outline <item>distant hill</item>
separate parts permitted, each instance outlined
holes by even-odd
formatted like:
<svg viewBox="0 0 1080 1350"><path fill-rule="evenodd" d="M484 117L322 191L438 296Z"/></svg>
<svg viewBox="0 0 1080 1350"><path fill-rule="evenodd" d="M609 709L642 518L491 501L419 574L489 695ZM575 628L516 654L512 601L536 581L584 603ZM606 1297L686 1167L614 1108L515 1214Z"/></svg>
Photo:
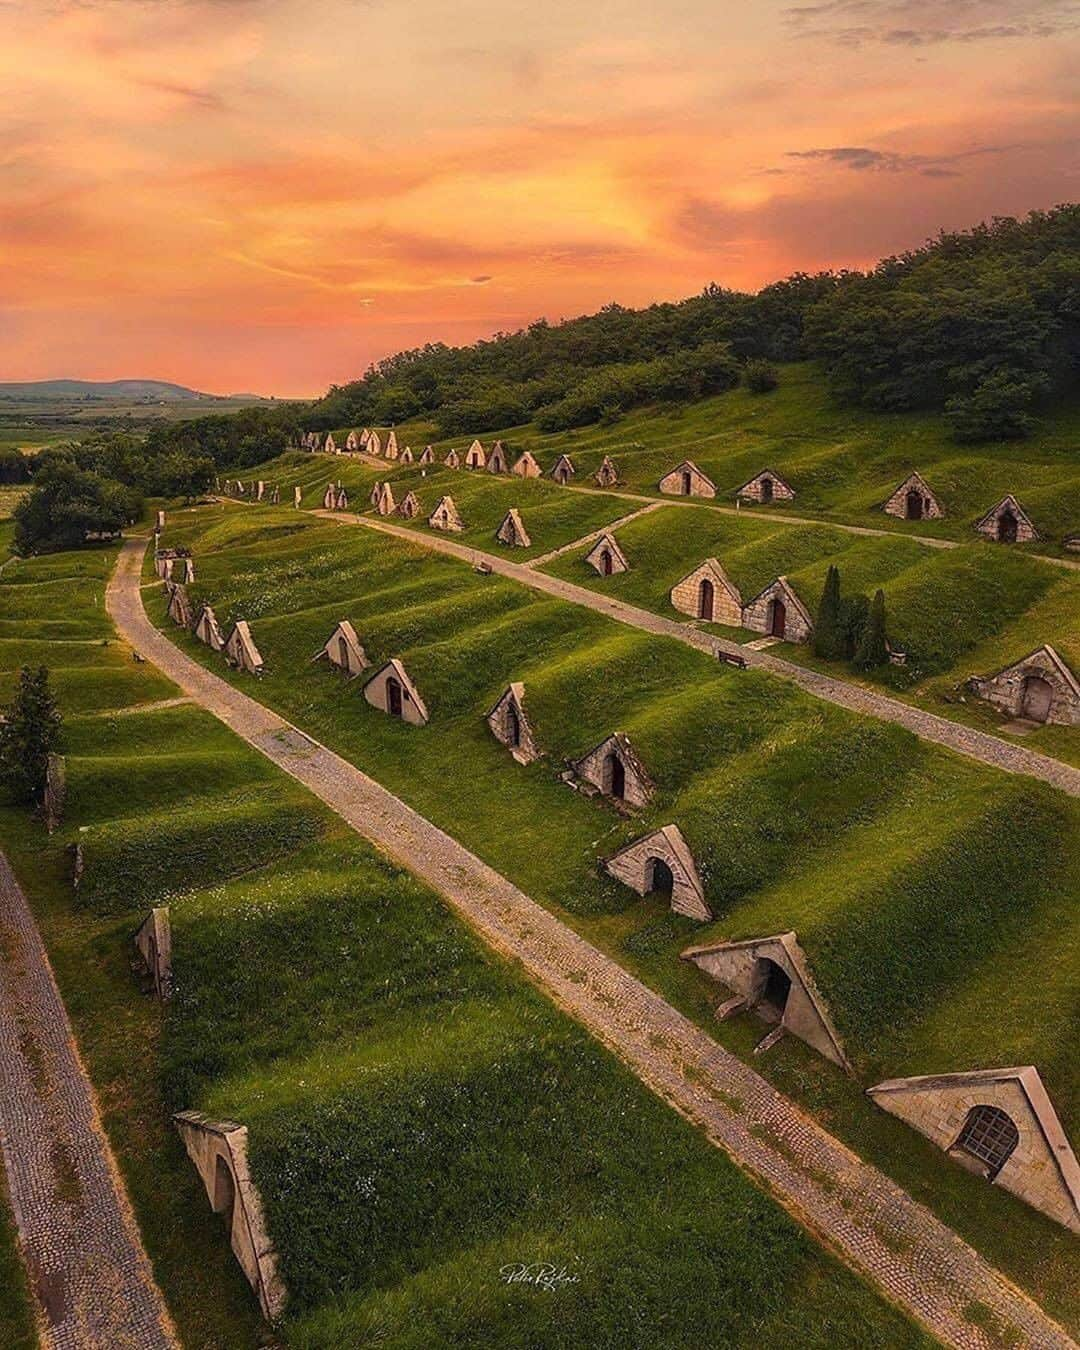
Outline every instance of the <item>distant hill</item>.
<svg viewBox="0 0 1080 1350"><path fill-rule="evenodd" d="M67 379L23 382L0 382L0 398L28 400L78 400L176 402L240 399L249 403L261 397L249 394L222 396L197 391L171 382L137 379L125 379L110 381L91 381Z"/></svg>

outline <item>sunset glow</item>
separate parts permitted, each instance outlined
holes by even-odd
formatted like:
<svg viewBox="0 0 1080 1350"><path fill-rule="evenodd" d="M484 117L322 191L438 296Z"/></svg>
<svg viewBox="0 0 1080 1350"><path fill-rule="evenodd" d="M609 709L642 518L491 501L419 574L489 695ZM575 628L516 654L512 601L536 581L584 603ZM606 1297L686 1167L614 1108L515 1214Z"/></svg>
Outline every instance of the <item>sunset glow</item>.
<svg viewBox="0 0 1080 1350"><path fill-rule="evenodd" d="M0 183L0 379L156 377L215 391L308 395L360 374L371 359L432 340L461 342L531 321L588 312L613 299L630 306L692 294L708 282L752 288L797 269L864 265L937 231L1078 197L1077 14L1071 4L1034 0L830 0L810 5L621 0L518 6L487 0L404 0L0 0L0 79L4 92Z"/></svg>

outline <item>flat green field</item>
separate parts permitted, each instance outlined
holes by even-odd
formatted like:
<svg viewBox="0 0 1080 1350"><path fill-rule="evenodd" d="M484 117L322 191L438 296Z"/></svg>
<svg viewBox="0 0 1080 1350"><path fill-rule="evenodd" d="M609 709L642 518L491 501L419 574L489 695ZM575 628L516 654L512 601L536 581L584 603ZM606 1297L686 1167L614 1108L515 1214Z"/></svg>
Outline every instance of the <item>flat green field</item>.
<svg viewBox="0 0 1080 1350"><path fill-rule="evenodd" d="M677 957L688 943L796 928L859 1072L854 1083L788 1038L758 1066L1064 1315L1076 1317L1066 1236L1041 1217L958 1169L911 1132L870 1108L860 1090L881 1077L1012 1063L1037 1063L1067 1127L1080 1106L1073 1040L1079 922L1074 899L1080 879L1080 806L1032 780L994 773L930 748L897 728L857 718L759 673L732 671L675 642L654 638L391 538L282 511L225 507L171 515L167 542L192 544L199 564L194 598L212 601L222 622L247 617L268 666L262 681L235 680L369 772L627 965L739 1052L749 1054L762 1031L752 1018L717 1026L712 1015L722 991ZM716 920L704 927L669 914L658 897L642 901L602 873L597 863L651 826L678 822L695 854ZM372 710L359 688L310 660L342 617L352 621L373 662L399 656L432 712L429 726L413 730ZM653 803L630 820L559 782L559 771L613 730L626 731L658 785ZM483 717L510 680L525 681L527 713L547 757L523 769L491 737ZM180 633L177 641L224 674L222 661ZM164 601L151 600L163 625Z"/></svg>
<svg viewBox="0 0 1080 1350"><path fill-rule="evenodd" d="M112 704L81 697L74 673L61 693L69 786L65 824L52 839L13 808L0 810L0 837L33 902L159 1279L187 1346L255 1346L270 1339L168 1120L168 1110L193 1106L249 1125L251 1160L291 1297L280 1339L297 1347L548 1347L660 1345L922 1347L930 1342L825 1252L724 1157L458 922L432 893L359 840L295 784L195 706L153 707L175 691L108 635L78 645L42 632L54 623L96 623L112 550L12 564L0 578L0 616L31 589L38 595L32 636L3 643L1 664L8 673L57 649L67 673L82 668L90 685L124 670ZM128 969L131 932L151 903L170 904L177 994L164 1011L138 992ZM348 581L337 548L353 536L308 522L270 537L303 563L317 588ZM271 519L237 512L211 526L222 548L206 560L224 568ZM570 1280L556 1293L505 1281L505 1267L538 1260L565 1267ZM73 897L67 844L82 842L87 868ZM267 591L269 604L288 592L289 582ZM12 1327L26 1303L13 1299Z"/></svg>

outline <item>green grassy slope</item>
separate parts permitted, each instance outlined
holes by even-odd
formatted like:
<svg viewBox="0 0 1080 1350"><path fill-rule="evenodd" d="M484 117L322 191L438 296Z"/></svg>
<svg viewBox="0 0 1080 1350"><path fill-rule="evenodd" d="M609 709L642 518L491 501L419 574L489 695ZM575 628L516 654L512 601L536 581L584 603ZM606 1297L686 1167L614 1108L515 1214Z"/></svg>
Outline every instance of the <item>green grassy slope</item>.
<svg viewBox="0 0 1080 1350"><path fill-rule="evenodd" d="M0 1167L0 1343L8 1350L36 1350L39 1340L33 1318L25 1270L17 1245L17 1240L3 1171Z"/></svg>
<svg viewBox="0 0 1080 1350"><path fill-rule="evenodd" d="M760 514L789 511L904 532L968 539L973 523L1007 492L1015 493L1044 537L1042 547L1054 548L1066 532L1080 530L1080 404L1066 404L1045 415L1037 434L1027 441L961 447L950 441L941 418L931 414L876 414L835 405L820 374L808 363L782 366L780 389L767 396L754 396L744 388L694 404L636 410L612 425L543 436L532 424L499 432L514 452L529 447L547 471L563 451L573 456L579 484L594 471L605 453L612 455L628 488L653 494L661 474L688 456L716 483L719 500L730 500L737 488L763 468L771 467L789 482L797 494L792 504L753 509ZM948 513L944 521L908 523L883 515L880 504L913 468L921 471ZM399 442L423 443L426 427L406 425L398 430Z"/></svg>
<svg viewBox="0 0 1080 1350"><path fill-rule="evenodd" d="M1010 779L934 750L896 728L860 720L759 673L732 671L677 643L656 639L391 538L310 520L287 536L273 533L280 513L231 510L269 526L268 538L218 552L208 549L223 512L191 513L171 518L169 541L193 544L199 562L197 594L212 600L221 619L250 615L268 670L261 682L232 678L364 768L743 1052L752 1047L746 1022L718 1028L711 1016L721 990L676 959L689 941L795 927L820 977L864 1083L897 1073L943 1071L1020 1060L1038 1063L1066 1123L1076 1120L1080 1085L1069 1053L1080 924L1068 899L1080 880L1080 813L1075 803L1024 779ZM760 1065L1048 1300L1067 1298L1066 1236L885 1122L841 1076L788 1042ZM659 899L641 900L602 873L596 864L646 828L679 822L698 859L716 921L705 929L667 913ZM371 709L354 683L310 659L340 618L351 619L373 662L400 657L432 712L428 728L410 729ZM627 732L659 786L651 807L628 819L560 783L558 770L616 728ZM525 681L527 711L547 758L523 769L492 738L482 718L511 678ZM1030 980L1037 935L1051 934L1063 956ZM224 664L166 623L160 598L151 609L182 645L223 674ZM1013 1241L1018 1230L1032 1233L1029 1246Z"/></svg>
<svg viewBox="0 0 1080 1350"><path fill-rule="evenodd" d="M193 1106L249 1124L251 1158L292 1298L280 1338L304 1348L418 1344L467 1346L781 1345L924 1346L929 1341L822 1250L715 1149L468 932L427 889L372 850L212 718L193 706L150 708L161 682L135 663L118 713L65 708L69 790L66 823L51 840L12 808L0 809L0 836L32 898L158 1274L188 1346L255 1346L268 1336L168 1121L167 1110ZM137 992L128 969L130 935L149 903L166 897L172 913L176 995L163 1011ZM557 1293L505 1282L505 1266L551 1259L574 1278ZM342 570L333 548L314 553L315 586L329 595ZM82 841L88 866L74 907L66 845ZM100 655L131 657L121 644L84 647L90 676ZM257 803L259 829L237 835L236 816ZM11 641L1 649L8 669L29 653ZM295 539L283 531L272 542L295 555ZM29 585L36 561L12 569ZM10 592L0 577L0 616Z"/></svg>

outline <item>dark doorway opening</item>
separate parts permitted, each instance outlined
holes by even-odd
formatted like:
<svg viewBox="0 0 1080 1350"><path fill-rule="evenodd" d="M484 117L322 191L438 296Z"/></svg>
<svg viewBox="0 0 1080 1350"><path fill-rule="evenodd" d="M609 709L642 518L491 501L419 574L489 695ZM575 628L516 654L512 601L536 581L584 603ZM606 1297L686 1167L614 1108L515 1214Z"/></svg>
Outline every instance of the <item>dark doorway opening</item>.
<svg viewBox="0 0 1080 1350"><path fill-rule="evenodd" d="M509 744L514 747L519 747L521 742L521 727L520 720L515 706L511 702L507 707L506 725Z"/></svg>
<svg viewBox="0 0 1080 1350"><path fill-rule="evenodd" d="M1017 517L1008 508L998 517L997 532L998 542L1009 543L1016 543L1018 533L1018 524Z"/></svg>
<svg viewBox="0 0 1080 1350"><path fill-rule="evenodd" d="M906 518L910 520L921 520L923 516L924 508L923 496L916 490L913 489L908 491L906 498Z"/></svg>
<svg viewBox="0 0 1080 1350"><path fill-rule="evenodd" d="M768 1015L782 1019L791 989L791 978L783 968L773 960L764 957L757 960L755 973L758 991L757 1001L758 1007Z"/></svg>
<svg viewBox="0 0 1080 1350"><path fill-rule="evenodd" d="M774 487L773 480L768 477L764 477L761 481L761 500L766 503L774 501Z"/></svg>
<svg viewBox="0 0 1080 1350"><path fill-rule="evenodd" d="M339 656L339 663L345 670L349 670L349 649L347 641L342 635L338 640Z"/></svg>
<svg viewBox="0 0 1080 1350"><path fill-rule="evenodd" d="M388 677L386 686L388 711L392 716L401 717L403 709L402 686L396 678Z"/></svg>
<svg viewBox="0 0 1080 1350"><path fill-rule="evenodd" d="M646 867L646 881L649 892L669 897L673 894L674 878L671 868L662 858L649 858Z"/></svg>
<svg viewBox="0 0 1080 1350"><path fill-rule="evenodd" d="M610 550L604 549L601 554L602 575L607 576L613 575L613 558Z"/></svg>
<svg viewBox="0 0 1080 1350"><path fill-rule="evenodd" d="M692 489L692 474L688 471L683 471L682 476L682 493L687 496L691 495Z"/></svg>
<svg viewBox="0 0 1080 1350"><path fill-rule="evenodd" d="M769 632L773 637L784 638L786 630L786 607L782 599L776 597L770 602L769 611Z"/></svg>
<svg viewBox="0 0 1080 1350"><path fill-rule="evenodd" d="M698 606L699 618L708 621L712 621L714 612L714 585L709 579L705 578L700 582L699 591L699 602Z"/></svg>
<svg viewBox="0 0 1080 1350"><path fill-rule="evenodd" d="M1024 679L1021 707L1021 715L1036 722L1047 722L1052 701L1053 689L1049 682L1040 676L1030 675Z"/></svg>
<svg viewBox="0 0 1080 1350"><path fill-rule="evenodd" d="M620 757L616 753L611 753L606 756L604 764L603 777L606 792L615 798L623 799L625 795L625 767Z"/></svg>

